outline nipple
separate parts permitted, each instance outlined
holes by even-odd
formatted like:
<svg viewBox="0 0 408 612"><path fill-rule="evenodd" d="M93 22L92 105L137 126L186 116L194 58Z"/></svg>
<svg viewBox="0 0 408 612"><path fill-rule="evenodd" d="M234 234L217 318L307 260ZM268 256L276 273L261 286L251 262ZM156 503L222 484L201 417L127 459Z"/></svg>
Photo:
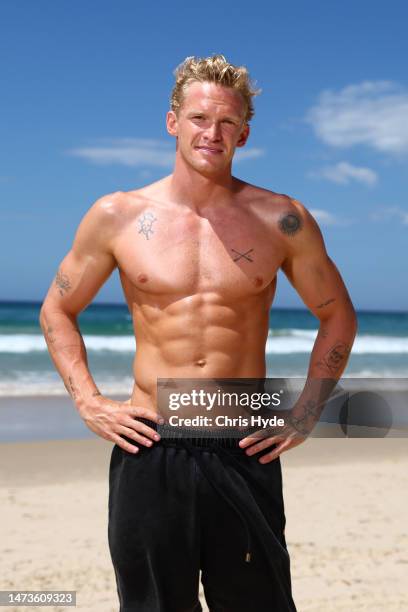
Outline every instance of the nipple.
<svg viewBox="0 0 408 612"><path fill-rule="evenodd" d="M148 278L146 274L145 274L142 273L137 276L137 281L141 283L146 283L148 280Z"/></svg>
<svg viewBox="0 0 408 612"><path fill-rule="evenodd" d="M255 286L259 287L260 286L263 284L263 278L260 276L256 276L254 280L254 282Z"/></svg>

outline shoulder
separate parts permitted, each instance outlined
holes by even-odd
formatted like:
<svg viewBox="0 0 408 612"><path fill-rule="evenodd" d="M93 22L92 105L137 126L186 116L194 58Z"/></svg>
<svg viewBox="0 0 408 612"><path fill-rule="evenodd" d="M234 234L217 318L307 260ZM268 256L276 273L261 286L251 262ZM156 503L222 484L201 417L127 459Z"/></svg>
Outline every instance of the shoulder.
<svg viewBox="0 0 408 612"><path fill-rule="evenodd" d="M85 216L88 220L98 225L99 229L113 232L119 229L124 225L128 224L135 214L140 213L146 205L146 199L143 195L143 190L136 190L134 191L118 191L103 195L96 200L89 208Z"/></svg>
<svg viewBox="0 0 408 612"><path fill-rule="evenodd" d="M244 200L248 203L252 204L257 209L265 214L272 213L276 215L281 215L285 213L292 214L296 214L303 216L307 210L305 206L300 201L285 194L277 192L239 180L238 189Z"/></svg>
<svg viewBox="0 0 408 612"><path fill-rule="evenodd" d="M280 237L282 247L288 255L304 253L312 250L320 251L325 249L322 233L317 222L306 205L297 198L290 195L256 187L253 191L253 198L256 214L267 222L271 230L275 235Z"/></svg>
<svg viewBox="0 0 408 612"><path fill-rule="evenodd" d="M317 222L304 203L297 199L286 195L283 201L278 215L277 226L279 233L283 239L286 247L287 256L298 256L310 254L321 255L325 254L326 249L322 233Z"/></svg>
<svg viewBox="0 0 408 612"><path fill-rule="evenodd" d="M317 223L304 203L297 199L287 195L282 195L280 202L278 218L278 228L281 233L289 237L301 236L301 234L307 234L312 233L318 229Z"/></svg>
<svg viewBox="0 0 408 612"><path fill-rule="evenodd" d="M293 236L299 233L303 229L314 229L318 228L316 221L308 209L308 207L298 199L283 193L275 192L271 190L246 183L242 189L246 199L253 205L257 212L263 215L268 219L272 221L282 234L288 236Z"/></svg>
<svg viewBox="0 0 408 612"><path fill-rule="evenodd" d="M111 217L120 214L120 213L126 205L128 198L126 192L121 191L118 191L103 195L96 199L94 203L90 207L88 211L89 213L102 219Z"/></svg>
<svg viewBox="0 0 408 612"><path fill-rule="evenodd" d="M120 191L104 195L96 199L88 208L85 212L80 222L76 232L74 244L78 247L78 245L93 243L97 246L108 244L115 234L121 222L122 213L124 206L124 194Z"/></svg>
<svg viewBox="0 0 408 612"><path fill-rule="evenodd" d="M315 219L306 205L297 198L284 194L280 194L272 192L267 192L264 197L264 209L273 213L273 223L280 235L286 240L291 243L296 243L303 240L312 241L321 239L321 231Z"/></svg>
<svg viewBox="0 0 408 612"><path fill-rule="evenodd" d="M98 220L99 223L111 219L118 214L123 206L124 196L123 192L119 191L107 194L106 194L99 197L90 205L85 214L85 217L90 220Z"/></svg>

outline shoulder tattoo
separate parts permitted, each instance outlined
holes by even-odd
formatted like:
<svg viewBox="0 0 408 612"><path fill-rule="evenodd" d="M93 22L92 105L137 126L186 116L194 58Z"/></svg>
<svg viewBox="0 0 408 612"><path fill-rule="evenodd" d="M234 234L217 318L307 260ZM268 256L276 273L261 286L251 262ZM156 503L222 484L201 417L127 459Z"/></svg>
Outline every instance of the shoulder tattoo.
<svg viewBox="0 0 408 612"><path fill-rule="evenodd" d="M292 236L299 232L302 228L302 221L299 215L291 212L292 213L283 213L278 222L279 228L282 232L287 235Z"/></svg>

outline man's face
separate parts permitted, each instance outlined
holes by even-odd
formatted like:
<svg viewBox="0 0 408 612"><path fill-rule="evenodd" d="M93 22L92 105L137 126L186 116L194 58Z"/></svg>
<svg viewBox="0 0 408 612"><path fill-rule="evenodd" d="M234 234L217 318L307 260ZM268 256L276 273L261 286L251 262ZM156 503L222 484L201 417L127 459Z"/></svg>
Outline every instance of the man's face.
<svg viewBox="0 0 408 612"><path fill-rule="evenodd" d="M217 175L229 169L236 147L244 146L249 134L249 126L245 124L245 104L240 93L232 89L210 82L193 82L188 86L182 106L179 111L178 117L172 110L167 113L167 129L170 134L177 137L178 143L177 150L185 162L206 176Z"/></svg>

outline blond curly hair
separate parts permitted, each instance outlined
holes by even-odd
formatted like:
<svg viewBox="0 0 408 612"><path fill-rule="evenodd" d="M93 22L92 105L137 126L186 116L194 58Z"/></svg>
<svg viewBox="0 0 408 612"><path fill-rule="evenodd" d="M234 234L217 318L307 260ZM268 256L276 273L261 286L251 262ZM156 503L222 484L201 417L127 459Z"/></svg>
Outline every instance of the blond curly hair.
<svg viewBox="0 0 408 612"><path fill-rule="evenodd" d="M170 107L177 115L183 103L184 98L188 85L195 81L202 82L211 82L235 89L242 95L246 108L245 119L245 123L249 123L255 114L252 98L260 93L263 90L254 88L254 84L251 80L246 66L236 66L228 62L223 55L216 54L209 57L203 58L192 56L187 57L174 71L176 82L172 91L170 99Z"/></svg>

